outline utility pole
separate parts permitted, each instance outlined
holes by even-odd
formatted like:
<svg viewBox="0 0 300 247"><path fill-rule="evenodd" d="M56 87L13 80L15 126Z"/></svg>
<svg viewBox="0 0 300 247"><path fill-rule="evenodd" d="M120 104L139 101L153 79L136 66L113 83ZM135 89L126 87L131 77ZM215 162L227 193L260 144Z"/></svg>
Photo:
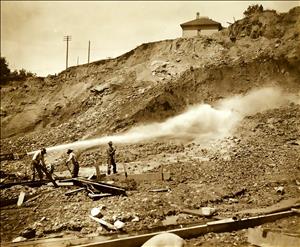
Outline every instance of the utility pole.
<svg viewBox="0 0 300 247"><path fill-rule="evenodd" d="M88 65L90 61L90 41L89 39L88 48Z"/></svg>
<svg viewBox="0 0 300 247"><path fill-rule="evenodd" d="M68 42L67 43L66 52L66 70L68 67L68 54L69 42L69 40L70 42L72 37L69 35L65 36L64 37L64 41Z"/></svg>
<svg viewBox="0 0 300 247"><path fill-rule="evenodd" d="M77 67L79 64L79 55L77 58Z"/></svg>

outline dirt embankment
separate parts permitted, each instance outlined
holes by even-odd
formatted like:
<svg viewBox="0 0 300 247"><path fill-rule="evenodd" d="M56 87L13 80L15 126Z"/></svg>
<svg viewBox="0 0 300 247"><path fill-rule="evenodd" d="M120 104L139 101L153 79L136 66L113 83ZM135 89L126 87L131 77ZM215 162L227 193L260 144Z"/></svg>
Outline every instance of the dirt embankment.
<svg viewBox="0 0 300 247"><path fill-rule="evenodd" d="M236 93L243 93L251 88L272 83L279 84L287 88L299 78L300 53L299 18L299 8L294 8L288 13L279 15L273 12L266 11L259 15L255 15L236 22L229 28L237 30L238 36L236 43L231 42L228 36L228 29L211 37L169 40L145 44L115 59L98 61L88 65L73 67L55 76L49 76L45 78L31 79L25 82L12 84L1 88L1 126L1 134L2 138L20 135L36 130L43 132L44 129L56 127L73 130L69 134L70 139L116 131L120 131L134 123L146 120L150 121L162 120L183 110L185 106L192 103L207 102ZM247 28L253 26L258 19L266 27L259 37L251 38ZM270 22L276 22L276 25L270 26ZM271 26L275 31L271 33Z"/></svg>

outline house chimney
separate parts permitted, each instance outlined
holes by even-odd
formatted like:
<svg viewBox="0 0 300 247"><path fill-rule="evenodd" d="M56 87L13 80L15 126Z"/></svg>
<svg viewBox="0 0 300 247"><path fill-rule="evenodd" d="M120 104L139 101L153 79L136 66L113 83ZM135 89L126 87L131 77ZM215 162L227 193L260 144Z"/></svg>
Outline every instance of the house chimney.
<svg viewBox="0 0 300 247"><path fill-rule="evenodd" d="M198 11L196 14L196 19L199 19L200 15L200 13Z"/></svg>

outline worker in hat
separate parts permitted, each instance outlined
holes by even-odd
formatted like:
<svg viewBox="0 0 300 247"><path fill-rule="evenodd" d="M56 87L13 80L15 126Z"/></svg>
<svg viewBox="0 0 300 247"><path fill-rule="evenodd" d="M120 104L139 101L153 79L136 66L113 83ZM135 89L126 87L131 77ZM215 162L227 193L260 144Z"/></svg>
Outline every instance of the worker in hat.
<svg viewBox="0 0 300 247"><path fill-rule="evenodd" d="M110 175L111 171L111 165L113 168L113 172L114 174L117 173L117 169L115 161L115 154L116 150L113 146L113 144L110 140L108 143L108 147L106 151L107 153L107 163L108 167L107 174Z"/></svg>
<svg viewBox="0 0 300 247"><path fill-rule="evenodd" d="M35 177L36 171L38 175L40 180L43 180L43 172L47 172L44 156L46 154L46 150L47 149L43 148L34 153L32 160L32 181L35 181Z"/></svg>
<svg viewBox="0 0 300 247"><path fill-rule="evenodd" d="M52 176L53 170L53 168L50 169L50 171L48 171L47 166L46 166L44 157L46 153L47 153L45 148L42 148L34 153L32 161L32 181L35 181L35 171L37 171L38 175L40 180L43 180L43 173L45 173L47 178L48 179L53 183L54 187L56 187L57 189L58 186Z"/></svg>
<svg viewBox="0 0 300 247"><path fill-rule="evenodd" d="M72 149L68 149L67 152L67 153L69 156L69 157L66 162L66 165L69 171L71 172L72 178L74 178L78 177L79 169L79 164L77 160L76 156ZM71 161L73 164L73 169L72 171L70 170L68 165Z"/></svg>

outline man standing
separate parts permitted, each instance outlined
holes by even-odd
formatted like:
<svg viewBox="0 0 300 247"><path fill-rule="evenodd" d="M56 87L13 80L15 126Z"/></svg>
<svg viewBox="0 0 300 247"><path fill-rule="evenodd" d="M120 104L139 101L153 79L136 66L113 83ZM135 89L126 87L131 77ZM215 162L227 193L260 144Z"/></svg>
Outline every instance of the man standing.
<svg viewBox="0 0 300 247"><path fill-rule="evenodd" d="M107 151L107 159L108 169L107 174L110 175L111 171L111 166L113 166L113 172L114 174L117 173L117 169L115 161L115 154L116 150L113 146L113 144L110 140L108 143L108 147L106 153Z"/></svg>
<svg viewBox="0 0 300 247"><path fill-rule="evenodd" d="M40 180L43 180L43 172L45 173L47 178L53 183L55 187L58 187L56 183L53 179L51 175L48 171L45 162L44 157L46 153L46 149L44 148L42 148L42 149L35 152L32 161L32 181L35 181L35 174L36 170L38 174Z"/></svg>
<svg viewBox="0 0 300 247"><path fill-rule="evenodd" d="M72 178L74 178L78 177L79 169L79 164L77 160L76 156L72 149L68 149L67 152L67 153L69 156L68 160L66 161L66 165L70 172L71 172L72 176ZM70 170L68 166L68 165L72 160L73 166L73 168L72 173Z"/></svg>

